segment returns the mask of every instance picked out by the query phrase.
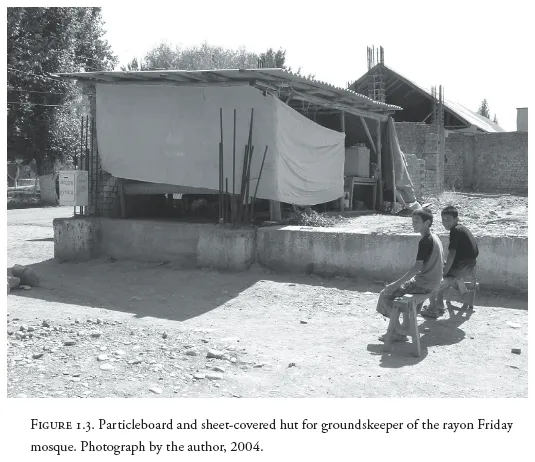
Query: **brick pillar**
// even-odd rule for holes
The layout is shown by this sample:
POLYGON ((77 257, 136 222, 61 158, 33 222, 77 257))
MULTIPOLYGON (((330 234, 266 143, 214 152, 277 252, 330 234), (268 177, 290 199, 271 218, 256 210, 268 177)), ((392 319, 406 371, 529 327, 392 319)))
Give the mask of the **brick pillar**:
POLYGON ((120 179, 113 177, 109 172, 103 172, 102 177, 102 188, 100 192, 100 215, 104 217, 115 218, 119 217, 120 213, 119 186, 120 179))

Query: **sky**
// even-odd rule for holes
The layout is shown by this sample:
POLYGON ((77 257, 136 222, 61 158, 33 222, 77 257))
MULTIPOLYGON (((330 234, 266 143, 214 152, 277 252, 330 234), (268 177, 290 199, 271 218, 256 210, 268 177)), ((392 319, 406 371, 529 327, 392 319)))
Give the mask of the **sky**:
POLYGON ((367 71, 366 46, 383 46, 386 65, 425 88, 443 85, 446 98, 476 111, 484 97, 488 101, 492 117, 496 113, 500 126, 509 131, 516 130, 516 107, 528 107, 527 93, 522 86, 529 80, 527 43, 529 26, 526 7, 517 1, 501 2, 499 9, 492 3, 471 0, 442 2, 439 9, 430 2, 408 1, 380 2, 385 7, 373 6, 373 2, 343 2, 335 0, 328 2, 271 1, 258 3, 241 1, 219 2, 181 2, 132 4, 127 10, 120 4, 102 7, 107 30, 107 38, 123 65, 134 57, 142 58, 152 47, 162 42, 187 47, 205 42, 228 48, 244 47, 248 50, 260 53, 271 47, 287 50, 287 64, 295 69, 301 67, 304 74, 315 73, 316 79, 340 86, 357 79, 367 71))

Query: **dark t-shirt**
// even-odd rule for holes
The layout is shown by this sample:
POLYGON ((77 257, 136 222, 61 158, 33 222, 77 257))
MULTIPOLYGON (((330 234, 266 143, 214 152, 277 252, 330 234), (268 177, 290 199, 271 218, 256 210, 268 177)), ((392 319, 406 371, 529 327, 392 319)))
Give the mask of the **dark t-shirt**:
POLYGON ((478 247, 474 237, 470 231, 465 226, 458 224, 450 230, 449 250, 456 250, 455 258, 453 263, 466 260, 475 260, 479 254, 478 247))
POLYGON ((436 289, 442 280, 443 270, 443 248, 440 239, 434 234, 430 233, 421 237, 418 246, 418 250, 416 258, 417 261, 423 261, 422 269, 414 278, 415 285, 432 291, 436 289))
POLYGON ((431 255, 433 248, 433 240, 430 233, 422 237, 419 242, 418 246, 418 250, 416 260, 422 260, 425 264, 431 255))

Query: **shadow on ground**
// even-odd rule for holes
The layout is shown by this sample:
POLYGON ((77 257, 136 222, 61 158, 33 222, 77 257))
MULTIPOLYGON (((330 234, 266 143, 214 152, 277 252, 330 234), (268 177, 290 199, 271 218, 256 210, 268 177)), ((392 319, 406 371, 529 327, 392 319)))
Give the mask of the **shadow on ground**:
MULTIPOLYGON (((281 275, 259 267, 255 267, 237 277, 235 273, 219 272, 180 266, 173 262, 141 262, 125 260, 117 261, 100 259, 81 263, 61 263, 55 258, 31 265, 41 279, 40 286, 29 290, 13 290, 10 296, 41 300, 54 303, 66 304, 131 313, 139 318, 150 317, 181 321, 196 317, 218 308, 238 296, 242 292, 251 288, 259 281, 268 280, 284 283, 297 283, 349 291, 378 293, 382 288, 381 283, 345 278, 324 279, 314 276, 285 274, 281 275)), ((88 310, 87 317, 96 316, 88 310)))
MULTIPOLYGON (((380 366, 387 368, 397 368, 415 365, 422 361, 428 356, 430 347, 439 346, 447 346, 459 343, 465 339, 465 333, 460 327, 463 323, 467 322, 475 311, 460 309, 455 304, 448 304, 448 317, 436 319, 422 318, 426 320, 419 325, 421 352, 420 358, 413 355, 414 347, 411 341, 403 342, 393 342, 392 347, 390 352, 384 352, 384 343, 376 344, 369 344, 367 348, 372 355, 381 355, 380 366)), ((419 320, 423 319, 419 316, 419 320)))
MULTIPOLYGON (((131 313, 138 317, 152 317, 180 321, 196 317, 215 309, 235 298, 243 291, 254 290, 254 285, 261 280, 270 280, 276 282, 301 284, 354 292, 378 294, 383 287, 382 283, 358 278, 323 278, 298 274, 278 274, 255 265, 251 270, 239 274, 198 269, 181 266, 174 262, 140 262, 128 260, 117 261, 100 259, 82 263, 62 263, 55 259, 51 259, 31 265, 41 278, 41 286, 28 291, 20 290, 13 291, 10 296, 38 299, 49 302, 82 306, 131 313)), ((440 326, 444 323, 442 335, 430 337, 426 333, 422 338, 423 349, 431 345, 448 344, 446 338, 461 338, 465 335, 458 327, 456 316, 446 320, 426 321, 440 326)), ((490 294, 479 293, 476 306, 496 306, 519 309, 527 309, 527 297, 490 294)), ((403 350, 411 345, 395 345, 403 350)))

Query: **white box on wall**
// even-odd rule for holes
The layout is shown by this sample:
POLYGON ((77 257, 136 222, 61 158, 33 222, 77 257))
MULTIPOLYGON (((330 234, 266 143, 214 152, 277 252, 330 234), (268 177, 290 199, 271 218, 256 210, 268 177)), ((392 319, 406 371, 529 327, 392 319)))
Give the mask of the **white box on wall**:
POLYGON ((88 172, 81 170, 73 170, 71 171, 63 171, 59 172, 59 194, 60 192, 59 202, 61 206, 88 206, 88 172))

